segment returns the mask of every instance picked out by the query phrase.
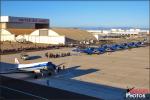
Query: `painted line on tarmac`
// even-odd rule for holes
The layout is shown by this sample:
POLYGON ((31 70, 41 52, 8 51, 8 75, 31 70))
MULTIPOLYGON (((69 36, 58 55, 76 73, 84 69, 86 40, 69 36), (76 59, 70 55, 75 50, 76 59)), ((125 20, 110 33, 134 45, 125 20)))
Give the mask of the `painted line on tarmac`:
POLYGON ((30 93, 25 92, 18 90, 14 89, 4 86, 0 85, 0 87, 14 91, 22 93, 28 95, 38 98, 42 99, 43 100, 49 100, 47 98, 39 97, 41 96, 34 95, 30 93))

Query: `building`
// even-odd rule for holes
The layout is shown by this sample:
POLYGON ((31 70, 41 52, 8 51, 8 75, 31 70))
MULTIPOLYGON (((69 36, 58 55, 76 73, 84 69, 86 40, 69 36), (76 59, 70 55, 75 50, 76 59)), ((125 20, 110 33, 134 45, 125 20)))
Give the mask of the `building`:
POLYGON ((49 29, 0 29, 4 31, 1 32, 1 41, 15 41, 20 42, 29 41, 35 43, 53 44, 65 44, 65 36, 61 35, 59 35, 55 32, 49 29))
POLYGON ((87 30, 87 32, 90 32, 97 40, 101 40, 101 39, 106 37, 108 35, 109 31, 103 30, 87 30))
POLYGON ((15 41, 15 35, 10 33, 10 32, 4 29, 1 29, 0 32, 0 41, 15 41))
POLYGON ((84 30, 71 28, 53 28, 51 29, 57 33, 57 34, 62 35, 66 37, 66 43, 73 43, 86 42, 95 41, 96 39, 91 33, 84 30))
POLYGON ((21 17, 6 16, 1 16, 0 19, 0 28, 3 29, 15 28, 16 29, 38 29, 45 28, 49 28, 49 19, 35 18, 21 17))
MULTIPOLYGON (((27 29, 29 30, 26 30, 26 33, 28 33, 29 31, 29 34, 26 34, 23 35, 16 32, 20 30, 17 29, 12 31, 13 30, 8 30, 12 32, 14 32, 17 36, 18 34, 17 39, 21 40, 31 41, 31 42, 35 43, 39 43, 54 44, 64 44, 77 43, 77 42, 79 43, 81 41, 85 41, 96 40, 93 35, 83 30, 76 29, 60 28, 54 28, 50 29, 45 29, 31 30, 27 29), (32 32, 30 33, 30 31, 34 31, 32 32), (19 38, 20 36, 20 39, 19 38)), ((25 32, 25 30, 23 31, 25 32)))
POLYGON ((117 38, 124 37, 135 38, 143 36, 149 34, 149 31, 148 30, 134 29, 122 30, 124 29, 113 29, 109 30, 86 30, 89 32, 94 36, 95 36, 96 39, 99 40, 106 38, 117 38))
POLYGON ((1 29, 1 41, 19 41, 17 42, 29 41, 34 43, 38 43, 53 44, 61 44, 76 43, 82 41, 89 41, 96 40, 96 38, 90 33, 83 30, 75 29, 62 28, 42 29, 16 29, 12 28, 14 29, 1 29))
POLYGON ((63 44, 78 43, 82 41, 87 42, 92 41, 97 39, 90 33, 84 30, 69 28, 49 28, 49 19, 36 18, 20 17, 5 16, 1 16, 0 19, 1 17, 0 27, 1 29, 0 33, 1 37, 1 41, 19 41, 17 42, 29 41, 35 43, 55 44, 63 44))
POLYGON ((111 33, 111 30, 86 30, 89 32, 98 40, 104 40, 110 38, 117 38, 121 37, 121 34, 119 34, 111 33))
POLYGON ((65 44, 66 43, 65 36, 64 35, 60 35, 58 34, 54 31, 50 29, 39 29, 34 31, 28 35, 24 34, 26 35, 23 35, 25 40, 28 41, 30 41, 34 43, 38 43, 51 44, 65 44))
POLYGON ((1 20, 0 25, 1 31, 0 29, 1 41, 17 41, 21 42, 26 41, 30 41, 34 43, 38 43, 55 44, 64 44, 65 42, 65 37, 63 36, 55 36, 48 34, 51 33, 51 34, 53 33, 48 31, 49 27, 49 19, 37 18, 20 17, 5 16, 1 16, 0 18, 1 20))

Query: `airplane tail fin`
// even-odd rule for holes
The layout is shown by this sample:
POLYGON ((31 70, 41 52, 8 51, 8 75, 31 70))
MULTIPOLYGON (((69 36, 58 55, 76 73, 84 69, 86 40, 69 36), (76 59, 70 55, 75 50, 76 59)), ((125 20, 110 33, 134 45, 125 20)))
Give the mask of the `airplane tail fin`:
POLYGON ((19 62, 17 58, 15 58, 15 63, 18 64, 19 64, 19 62))

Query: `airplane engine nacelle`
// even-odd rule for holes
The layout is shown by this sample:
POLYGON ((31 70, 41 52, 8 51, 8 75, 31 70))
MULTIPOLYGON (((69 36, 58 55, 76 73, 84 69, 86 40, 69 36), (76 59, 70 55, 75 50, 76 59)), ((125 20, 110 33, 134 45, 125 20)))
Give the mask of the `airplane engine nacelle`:
POLYGON ((38 70, 34 70, 34 73, 40 73, 42 71, 38 70))

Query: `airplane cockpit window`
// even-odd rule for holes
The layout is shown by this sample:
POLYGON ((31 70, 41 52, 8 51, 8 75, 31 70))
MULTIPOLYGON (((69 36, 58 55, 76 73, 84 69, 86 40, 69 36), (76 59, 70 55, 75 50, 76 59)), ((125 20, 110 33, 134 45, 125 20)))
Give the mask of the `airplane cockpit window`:
POLYGON ((53 62, 48 62, 47 65, 49 67, 53 67, 55 70, 57 66, 52 63, 53 62))
POLYGON ((47 65, 47 66, 51 66, 52 64, 52 62, 48 62, 47 65))

